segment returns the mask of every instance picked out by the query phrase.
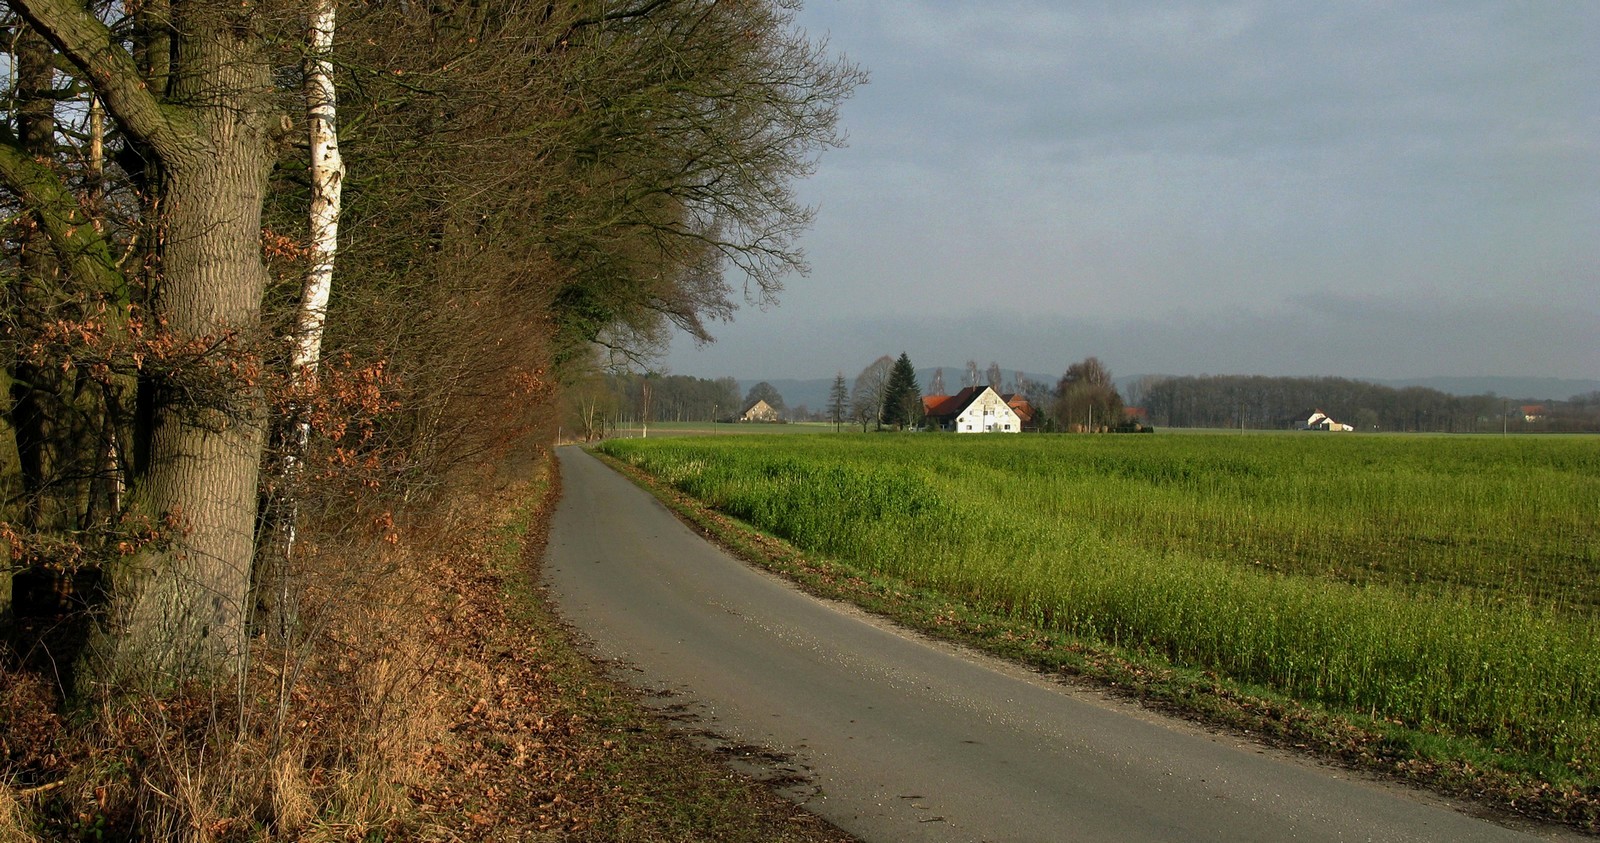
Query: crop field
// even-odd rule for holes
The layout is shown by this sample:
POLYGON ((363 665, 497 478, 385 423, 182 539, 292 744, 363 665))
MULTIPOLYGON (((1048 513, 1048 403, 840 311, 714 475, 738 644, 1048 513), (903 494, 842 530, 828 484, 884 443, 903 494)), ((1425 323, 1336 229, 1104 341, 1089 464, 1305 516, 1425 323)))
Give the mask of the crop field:
POLYGON ((1461 736, 1592 782, 1600 771, 1600 444, 1595 438, 1377 437, 1309 434, 1272 436, 976 437, 923 434, 702 438, 612 441, 601 448, 727 513, 806 549, 869 573, 889 575, 1055 631, 1211 671, 1315 704, 1406 724, 1424 732, 1461 736))

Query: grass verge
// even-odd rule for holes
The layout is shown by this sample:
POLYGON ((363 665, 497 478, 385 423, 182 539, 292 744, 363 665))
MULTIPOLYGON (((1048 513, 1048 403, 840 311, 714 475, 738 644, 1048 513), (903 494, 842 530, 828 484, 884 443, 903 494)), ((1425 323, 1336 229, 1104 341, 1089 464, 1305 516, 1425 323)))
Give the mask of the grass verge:
POLYGON ((943 593, 916 587, 897 577, 867 574, 863 568, 806 554, 786 542, 712 509, 632 466, 601 454, 597 455, 648 490, 706 536, 753 563, 789 577, 812 593, 853 603, 919 631, 958 642, 1058 675, 1089 680, 1157 708, 1282 747, 1312 754, 1354 768, 1405 781, 1472 802, 1492 810, 1565 825, 1592 833, 1600 832, 1600 791, 1593 787, 1557 781, 1520 757, 1487 749, 1472 741, 1419 730, 1378 718, 1338 712, 1286 698, 1261 687, 1232 681, 1214 672, 1181 669, 1155 654, 1107 646, 992 613, 943 593))

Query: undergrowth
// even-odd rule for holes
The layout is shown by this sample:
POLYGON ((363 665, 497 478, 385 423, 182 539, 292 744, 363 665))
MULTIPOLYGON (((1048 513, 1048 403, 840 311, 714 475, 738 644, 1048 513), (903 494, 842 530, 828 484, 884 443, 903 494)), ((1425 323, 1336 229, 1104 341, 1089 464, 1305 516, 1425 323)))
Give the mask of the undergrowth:
POLYGON ((86 699, 64 699, 50 676, 6 664, 0 672, 0 843, 119 840, 234 841, 788 841, 792 843, 848 843, 849 837, 725 767, 644 709, 576 648, 548 610, 536 579, 546 522, 559 486, 546 455, 531 477, 493 493, 461 497, 427 523, 378 525, 366 541, 314 548, 297 574, 306 587, 300 615, 305 634, 294 649, 269 649, 258 641, 247 673, 228 687, 189 685, 158 697, 105 688, 86 699))

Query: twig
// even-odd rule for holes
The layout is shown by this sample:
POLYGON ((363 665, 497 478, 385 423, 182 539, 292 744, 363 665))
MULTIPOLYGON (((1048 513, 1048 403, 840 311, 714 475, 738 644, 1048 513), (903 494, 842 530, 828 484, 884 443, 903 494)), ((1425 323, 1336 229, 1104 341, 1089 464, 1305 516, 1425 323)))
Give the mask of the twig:
POLYGON ((63 786, 67 781, 64 779, 33 787, 21 789, 17 791, 17 795, 22 798, 27 798, 39 795, 63 786))

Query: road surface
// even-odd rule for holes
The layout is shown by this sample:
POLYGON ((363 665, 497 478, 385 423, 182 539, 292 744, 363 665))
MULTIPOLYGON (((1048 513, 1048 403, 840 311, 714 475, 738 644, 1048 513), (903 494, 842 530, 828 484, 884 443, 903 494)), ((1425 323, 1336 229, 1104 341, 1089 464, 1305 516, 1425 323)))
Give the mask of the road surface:
POLYGON ((553 518, 544 574, 560 613, 591 641, 596 655, 620 661, 625 678, 732 743, 767 748, 793 765, 804 779, 789 791, 812 810, 866 841, 1504 841, 1578 838, 1553 829, 1512 829, 1467 815, 1441 800, 1264 749, 1234 737, 1218 735, 899 630, 848 607, 818 600, 709 546, 651 497, 577 447, 559 448, 564 496, 553 518))

